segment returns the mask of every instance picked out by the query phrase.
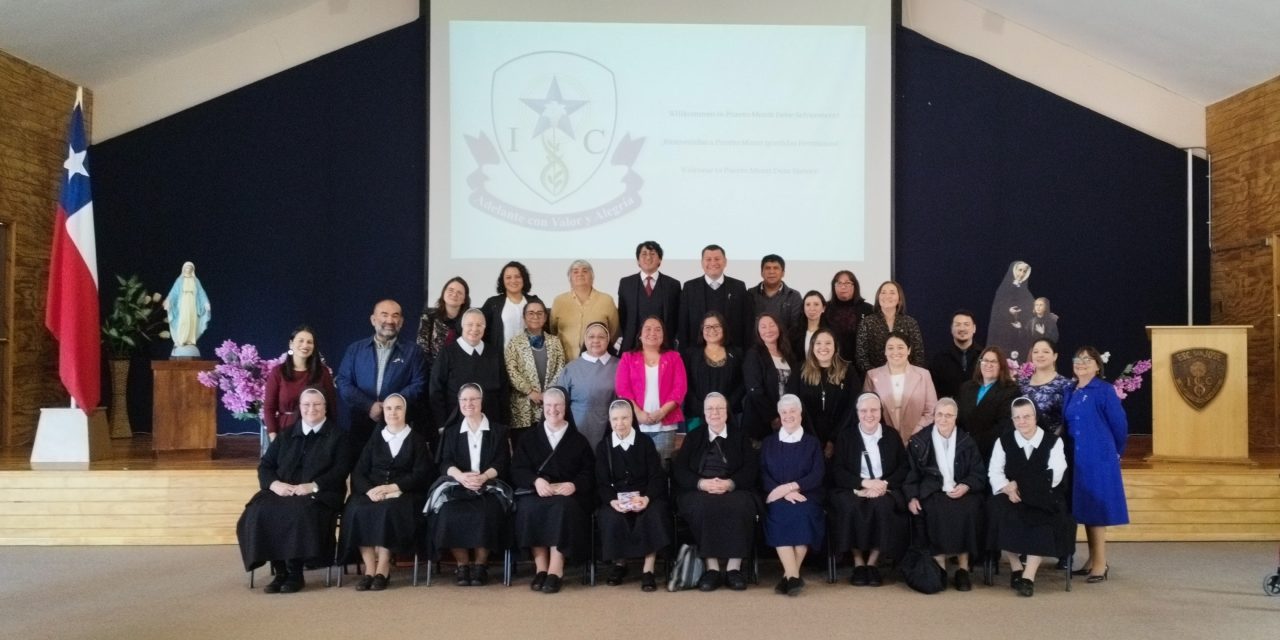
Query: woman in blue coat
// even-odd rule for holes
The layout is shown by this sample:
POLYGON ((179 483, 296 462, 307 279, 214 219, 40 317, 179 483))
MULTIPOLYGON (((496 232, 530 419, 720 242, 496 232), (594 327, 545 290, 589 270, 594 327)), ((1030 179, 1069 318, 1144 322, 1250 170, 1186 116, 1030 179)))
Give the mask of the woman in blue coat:
POLYGON ((1096 348, 1086 346, 1078 349, 1072 361, 1076 382, 1066 392, 1064 400, 1064 416, 1073 454, 1072 468, 1073 474, 1072 509, 1075 519, 1086 527, 1090 555, 1083 568, 1075 573, 1088 576, 1086 583, 1104 582, 1108 576, 1105 542, 1107 526, 1128 524, 1129 518, 1120 468, 1120 456, 1124 449, 1127 437, 1127 418, 1113 387, 1102 379, 1102 360, 1096 348))

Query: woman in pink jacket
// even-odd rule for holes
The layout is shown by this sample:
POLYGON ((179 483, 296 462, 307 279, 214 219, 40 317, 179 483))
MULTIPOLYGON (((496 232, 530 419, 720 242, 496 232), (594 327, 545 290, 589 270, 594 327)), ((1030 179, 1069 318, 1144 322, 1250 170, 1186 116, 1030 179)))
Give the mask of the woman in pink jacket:
POLYGON ((687 389, 686 370, 677 351, 664 348, 665 328, 660 318, 651 315, 642 325, 637 346, 633 351, 622 354, 616 376, 616 392, 618 397, 630 401, 634 408, 640 431, 652 439, 664 463, 670 459, 677 446, 677 432, 685 421, 681 410, 687 389))

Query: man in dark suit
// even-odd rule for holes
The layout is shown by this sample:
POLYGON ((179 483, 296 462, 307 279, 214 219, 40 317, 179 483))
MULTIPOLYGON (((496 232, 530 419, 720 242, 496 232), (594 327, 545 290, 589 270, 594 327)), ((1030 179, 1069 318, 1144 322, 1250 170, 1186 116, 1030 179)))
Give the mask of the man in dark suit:
POLYGON ((619 351, 624 352, 633 349, 638 342, 639 331, 645 319, 651 316, 659 317, 664 324, 664 347, 673 347, 679 315, 680 282, 672 277, 658 272, 664 255, 661 246, 653 241, 644 241, 636 247, 636 258, 640 269, 639 273, 623 277, 620 281, 617 298, 619 319, 621 330, 619 351))
POLYGON ((727 260, 724 249, 718 245, 712 244, 702 249, 701 260, 704 275, 684 283, 680 301, 680 324, 677 334, 681 350, 695 346, 701 333, 702 320, 709 311, 717 311, 725 317, 725 336, 729 344, 743 349, 754 341, 754 306, 743 281, 724 275, 727 260))
POLYGON ((971 312, 962 309, 954 312, 951 328, 953 342, 950 348, 936 352, 932 358, 929 368, 938 398, 947 397, 956 398, 960 387, 964 382, 972 379, 984 347, 973 339, 977 332, 976 322, 971 312))
MULTIPOLYGON (((403 318, 400 305, 395 300, 382 300, 376 304, 370 320, 375 332, 373 337, 356 341, 347 348, 336 377, 337 388, 349 411, 346 427, 349 433, 352 451, 358 455, 378 424, 382 422, 382 400, 393 392, 405 397, 410 410, 409 420, 417 426, 425 426, 428 422, 424 414, 427 374, 424 354, 412 339, 399 340, 398 336, 403 325, 403 318)), ((430 440, 434 440, 435 429, 424 429, 430 440)))

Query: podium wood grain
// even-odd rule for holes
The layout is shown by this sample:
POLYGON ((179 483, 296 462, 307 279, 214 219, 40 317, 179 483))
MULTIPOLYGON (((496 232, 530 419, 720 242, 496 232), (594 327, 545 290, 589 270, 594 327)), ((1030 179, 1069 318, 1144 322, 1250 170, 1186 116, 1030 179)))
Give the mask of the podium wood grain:
POLYGON ((212 370, 216 364, 212 361, 196 360, 160 360, 152 362, 154 383, 153 426, 153 450, 157 456, 183 455, 211 458, 216 447, 216 390, 202 385, 196 377, 199 372, 212 370))
POLYGON ((1220 462, 1250 465, 1248 433, 1249 419, 1247 361, 1247 342, 1249 326, 1206 325, 1202 326, 1147 326, 1152 343, 1153 424, 1151 461, 1220 462), (1186 402, 1178 392, 1174 378, 1172 354, 1180 350, 1197 348, 1213 349, 1227 353, 1226 374, 1222 388, 1214 399, 1198 410, 1186 402))

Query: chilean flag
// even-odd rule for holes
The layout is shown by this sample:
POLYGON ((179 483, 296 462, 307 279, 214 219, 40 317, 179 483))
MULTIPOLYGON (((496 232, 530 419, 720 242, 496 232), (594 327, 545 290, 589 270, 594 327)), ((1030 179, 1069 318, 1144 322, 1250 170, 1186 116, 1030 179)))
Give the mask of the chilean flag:
POLYGON ((62 177, 60 199, 55 214, 45 323, 59 344, 59 377, 75 403, 87 414, 98 406, 100 398, 100 370, 101 336, 99 322, 98 281, 93 208, 87 164, 87 147, 83 121, 82 88, 78 88, 69 126, 69 148, 62 177))

